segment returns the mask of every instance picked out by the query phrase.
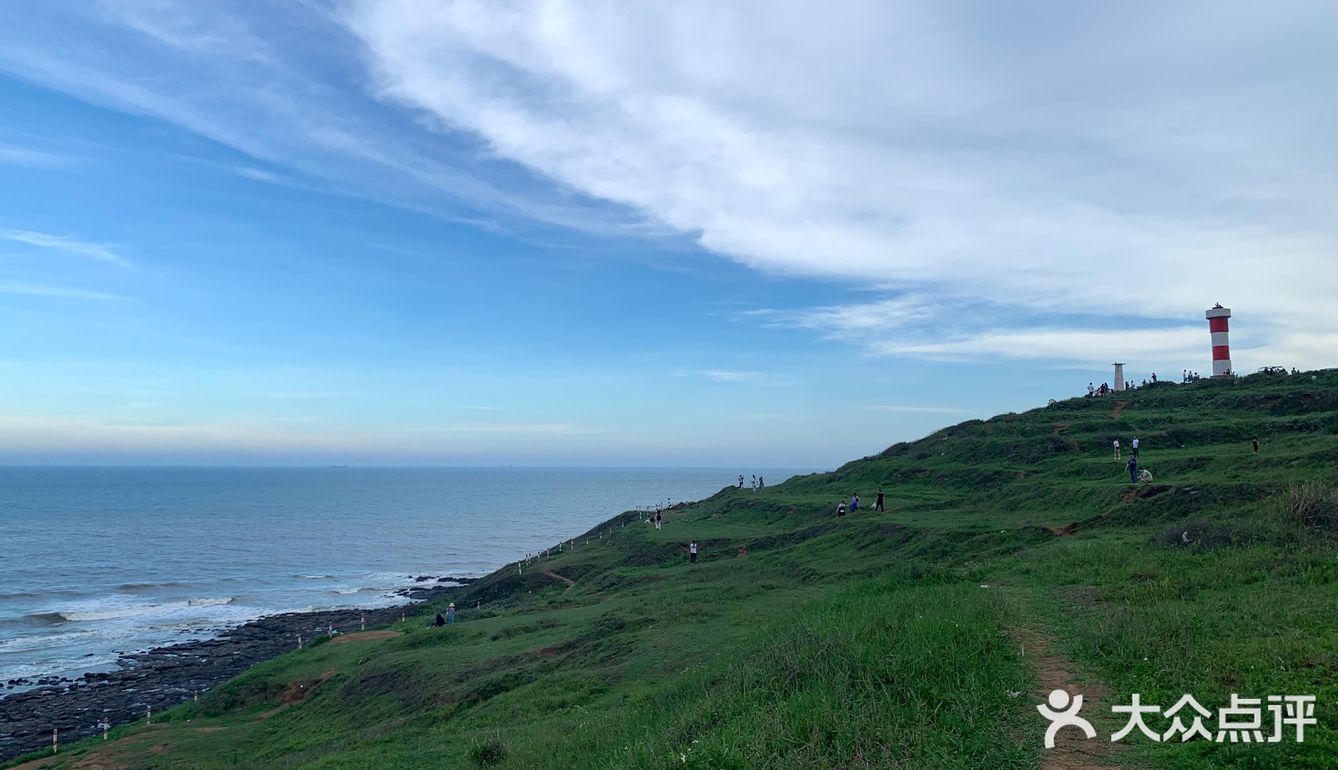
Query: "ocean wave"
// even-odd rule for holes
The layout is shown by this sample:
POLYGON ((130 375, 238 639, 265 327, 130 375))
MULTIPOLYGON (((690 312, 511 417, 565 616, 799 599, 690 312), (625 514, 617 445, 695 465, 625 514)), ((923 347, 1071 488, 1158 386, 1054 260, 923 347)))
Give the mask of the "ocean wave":
POLYGON ((115 590, 119 592, 128 593, 150 592, 163 588, 177 588, 184 587, 186 584, 176 581, 167 581, 165 582, 138 582, 124 583, 117 586, 115 590))
POLYGON ((32 627, 53 626, 68 622, 68 619, 58 612, 43 612, 8 618, 0 618, 0 627, 32 627))
POLYGON ((227 597, 201 598, 191 598, 187 600, 187 606, 219 606, 231 604, 236 600, 235 597, 227 597))
POLYGON ((321 574, 298 574, 291 576, 296 579, 309 580, 326 580, 335 579, 335 575, 321 574))
POLYGON ((219 597, 191 598, 180 601, 134 605, 103 603, 86 608, 66 609, 44 614, 56 616, 70 622, 91 622, 130 619, 147 616, 172 614, 191 607, 207 607, 228 605, 235 601, 235 596, 219 597))

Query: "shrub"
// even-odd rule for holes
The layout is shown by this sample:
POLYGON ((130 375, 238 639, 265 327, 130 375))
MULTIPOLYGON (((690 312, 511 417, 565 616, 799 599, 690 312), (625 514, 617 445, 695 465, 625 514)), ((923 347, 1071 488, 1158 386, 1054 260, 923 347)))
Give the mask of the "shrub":
POLYGON ((468 757, 474 765, 480 768, 495 766, 505 760, 508 755, 508 751, 505 745, 498 738, 475 739, 471 744, 468 750, 468 757))
POLYGON ((1292 485, 1288 493, 1283 510, 1284 521, 1295 526, 1299 526, 1316 533, 1338 534, 1338 488, 1333 483, 1311 482, 1304 482, 1292 485))

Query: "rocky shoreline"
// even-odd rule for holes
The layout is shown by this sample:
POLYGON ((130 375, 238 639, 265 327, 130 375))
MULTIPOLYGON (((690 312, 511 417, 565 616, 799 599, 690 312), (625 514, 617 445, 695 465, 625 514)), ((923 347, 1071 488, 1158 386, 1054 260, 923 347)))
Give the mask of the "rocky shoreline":
MULTIPOLYGON (((255 664, 274 658, 295 648, 298 635, 307 640, 332 628, 346 632, 359 629, 364 615, 368 628, 396 622, 415 605, 445 596, 470 581, 464 578, 422 578, 423 585, 401 590, 407 603, 379 609, 340 609, 272 615, 254 620, 207 640, 191 641, 122 656, 115 671, 85 674, 82 678, 41 679, 35 683, 43 686, 0 697, 0 762, 51 746, 52 730, 58 728, 62 745, 98 734, 98 723, 105 718, 112 726, 143 720, 149 710, 155 713, 191 700, 195 695, 225 682, 255 664)), ((29 685, 35 682, 16 680, 9 685, 29 685)))

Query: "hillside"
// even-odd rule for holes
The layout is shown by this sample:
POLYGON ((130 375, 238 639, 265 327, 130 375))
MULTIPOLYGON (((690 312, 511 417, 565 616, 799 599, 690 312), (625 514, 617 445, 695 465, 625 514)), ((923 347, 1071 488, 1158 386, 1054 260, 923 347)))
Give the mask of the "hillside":
POLYGON ((1338 764, 1338 369, 1294 375, 1258 375, 1232 382, 1167 383, 1102 399, 1073 399, 1023 413, 965 422, 824 473, 796 478, 760 493, 728 487, 707 500, 668 511, 661 531, 629 511, 532 563, 509 566, 457 593, 458 623, 446 629, 425 627, 437 605, 375 634, 349 635, 260 665, 196 702, 40 761, 24 768, 623 768, 994 767, 1322 768, 1338 764), (1135 692, 1165 709, 1186 693, 1215 710, 1231 695, 1316 694, 1318 724, 1277 744, 1155 743, 1137 733, 1113 745, 1108 736, 1124 725, 1108 712, 1135 692), (1041 748, 1046 725, 1035 708, 1057 686, 1084 693, 1099 739, 1041 748), (1155 482, 1133 486, 1109 444, 1136 435, 1155 482), (857 491, 868 508, 881 486, 888 510, 834 517, 836 504, 857 491), (688 565, 685 546, 693 538, 702 546, 699 563, 688 565))

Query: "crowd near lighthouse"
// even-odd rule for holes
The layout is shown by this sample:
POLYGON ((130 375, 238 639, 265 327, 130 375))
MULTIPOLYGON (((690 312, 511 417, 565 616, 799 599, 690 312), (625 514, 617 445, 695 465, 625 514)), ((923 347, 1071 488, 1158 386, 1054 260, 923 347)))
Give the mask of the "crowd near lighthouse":
POLYGON ((1209 323, 1211 339, 1212 363, 1212 377, 1229 377, 1232 373, 1228 337, 1228 320, 1231 315, 1231 310, 1218 303, 1204 313, 1209 323))

